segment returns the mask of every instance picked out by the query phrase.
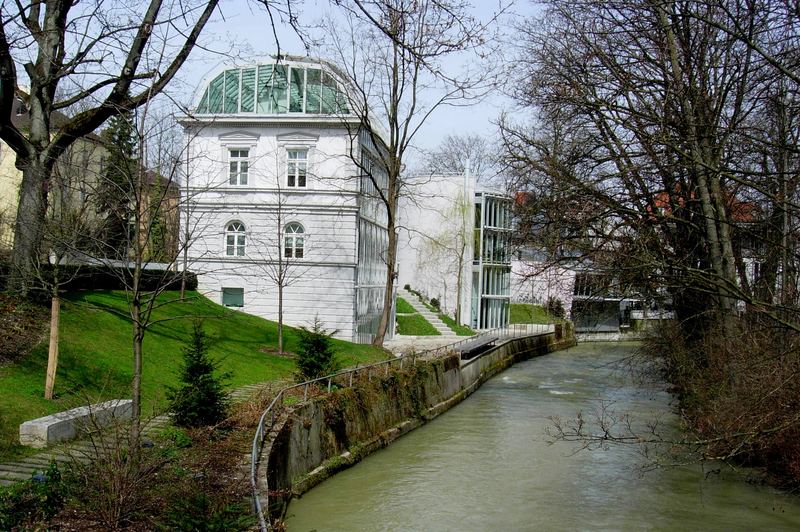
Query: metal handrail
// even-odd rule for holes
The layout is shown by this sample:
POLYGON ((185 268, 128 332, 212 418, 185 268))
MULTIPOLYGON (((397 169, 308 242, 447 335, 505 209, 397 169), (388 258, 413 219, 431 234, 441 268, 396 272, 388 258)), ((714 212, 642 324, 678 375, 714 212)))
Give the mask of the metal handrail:
MULTIPOLYGON (((259 529, 263 532, 269 531, 271 524, 268 511, 265 515, 261 502, 257 475, 265 434, 265 420, 270 415, 270 428, 274 425, 276 405, 283 406, 283 401, 286 393, 295 389, 303 388, 304 402, 308 399, 309 386, 326 381, 327 387, 327 393, 331 391, 333 380, 338 377, 345 375, 349 375, 348 387, 352 387, 354 375, 367 369, 368 380, 372 375, 372 369, 381 366, 386 366, 385 373, 388 374, 391 365, 398 362, 401 370, 406 360, 410 359, 412 365, 416 365, 416 360, 420 358, 431 359, 437 358, 453 351, 455 347, 467 342, 491 335, 500 336, 501 340, 546 333, 553 329, 553 324, 549 324, 546 331, 529 332, 527 325, 523 331, 517 327, 509 326, 486 330, 476 335, 470 336, 456 342, 417 353, 413 352, 397 357, 375 363, 344 370, 325 376, 295 384, 281 389, 261 415, 254 435, 251 453, 251 484, 253 499, 253 508, 258 517, 259 529)), ((264 491, 268 493, 267 475, 264 475, 264 491)))

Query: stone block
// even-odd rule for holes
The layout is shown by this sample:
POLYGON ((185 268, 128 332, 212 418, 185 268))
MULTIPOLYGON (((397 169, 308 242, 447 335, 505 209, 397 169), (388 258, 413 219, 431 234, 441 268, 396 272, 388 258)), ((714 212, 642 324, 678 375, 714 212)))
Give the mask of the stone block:
POLYGON ((20 444, 36 448, 44 448, 55 443, 73 439, 88 431, 106 427, 115 421, 131 419, 132 401, 119 399, 81 407, 73 409, 25 422, 20 425, 20 444))

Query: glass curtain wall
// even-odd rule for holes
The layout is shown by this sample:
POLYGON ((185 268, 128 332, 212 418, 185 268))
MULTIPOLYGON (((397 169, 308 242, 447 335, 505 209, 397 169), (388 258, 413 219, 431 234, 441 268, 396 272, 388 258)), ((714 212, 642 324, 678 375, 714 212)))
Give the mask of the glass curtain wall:
POLYGON ((475 203, 475 227, 473 272, 472 327, 480 329, 490 329, 507 325, 509 320, 510 298, 510 277, 511 273, 509 248, 511 224, 511 200, 506 197, 477 193, 475 203))
MULTIPOLYGON (((354 340, 359 343, 371 343, 378 331, 381 313, 383 308, 387 268, 385 260, 388 243, 387 230, 383 224, 385 219, 378 196, 378 186, 386 189, 388 178, 384 168, 366 148, 372 146, 366 133, 362 133, 360 137, 361 149, 361 164, 359 210, 358 260, 356 275, 356 310, 355 315, 356 331, 354 340)), ((386 338, 391 337, 393 331, 391 326, 386 338)))
POLYGON ((242 113, 271 114, 297 113, 331 115, 348 113, 348 104, 346 95, 335 78, 319 66, 300 64, 285 64, 266 64, 226 70, 209 82, 196 110, 197 114, 238 114, 242 113))

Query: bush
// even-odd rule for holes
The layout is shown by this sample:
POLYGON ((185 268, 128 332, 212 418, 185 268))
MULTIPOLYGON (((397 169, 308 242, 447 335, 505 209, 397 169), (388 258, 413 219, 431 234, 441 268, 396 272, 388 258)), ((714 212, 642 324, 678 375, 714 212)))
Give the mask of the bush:
POLYGON ((335 331, 328 332, 322 326, 322 322, 315 316, 311 329, 301 326, 298 332, 300 337, 297 364, 299 372, 298 378, 302 381, 309 380, 324 376, 336 371, 336 365, 331 338, 335 331))
POLYGON ((222 383, 229 375, 216 376, 214 373, 218 366, 208 355, 208 341, 200 321, 195 321, 192 336, 184 349, 184 359, 179 376, 182 386, 178 388, 170 388, 167 395, 170 402, 169 408, 173 415, 173 420, 176 425, 186 427, 196 427, 216 424, 225 419, 229 402, 222 383))
POLYGON ((430 303, 431 306, 438 310, 440 309, 440 303, 438 299, 436 298, 431 298, 430 303))
POLYGON ((55 516, 63 506, 66 488, 56 464, 52 462, 43 476, 0 489, 0 530, 39 528, 34 525, 55 516))
POLYGON ((549 297, 545 305, 545 309, 550 316, 560 319, 564 319, 566 315, 563 303, 559 298, 549 297))

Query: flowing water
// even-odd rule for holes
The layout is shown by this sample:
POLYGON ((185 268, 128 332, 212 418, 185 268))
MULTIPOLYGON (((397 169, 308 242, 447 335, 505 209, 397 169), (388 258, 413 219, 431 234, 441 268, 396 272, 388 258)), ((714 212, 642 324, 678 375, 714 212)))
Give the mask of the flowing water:
POLYGON ((658 417, 661 430, 674 430, 678 420, 672 412, 669 395, 660 389, 642 390, 615 362, 630 355, 636 346, 623 344, 582 344, 578 347, 521 363, 494 377, 465 401, 428 424, 412 432, 352 468, 333 477, 290 504, 287 524, 290 531, 377 531, 645 530, 800 530, 800 496, 783 494, 770 488, 745 482, 748 473, 709 464, 651 469, 656 457, 643 458, 640 446, 612 445, 605 449, 575 451, 578 444, 563 441, 552 444, 545 430, 552 425, 551 416, 570 418, 583 410, 588 422, 604 403, 606 412, 628 413, 639 429, 658 417))

